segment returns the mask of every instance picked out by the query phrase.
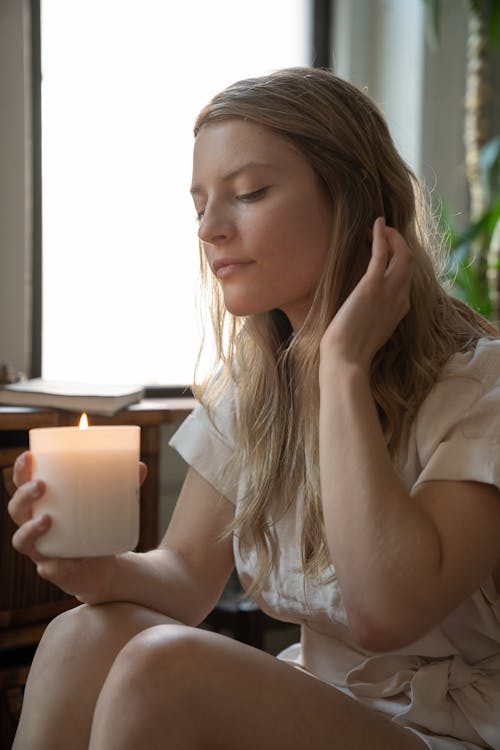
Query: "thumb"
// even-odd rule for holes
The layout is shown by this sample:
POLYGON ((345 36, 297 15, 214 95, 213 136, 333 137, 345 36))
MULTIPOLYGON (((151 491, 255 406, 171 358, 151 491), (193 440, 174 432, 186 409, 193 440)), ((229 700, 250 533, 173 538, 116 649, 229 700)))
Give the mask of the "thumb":
POLYGON ((144 462, 139 462, 139 482, 141 486, 144 482, 148 474, 148 470, 146 464, 142 463, 144 462))

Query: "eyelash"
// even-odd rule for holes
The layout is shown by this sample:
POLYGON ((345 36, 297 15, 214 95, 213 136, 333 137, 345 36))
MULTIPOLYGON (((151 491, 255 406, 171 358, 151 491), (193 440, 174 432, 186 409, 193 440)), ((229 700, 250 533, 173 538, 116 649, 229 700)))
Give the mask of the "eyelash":
MULTIPOLYGON (((236 198, 238 201, 251 203, 258 200, 263 197, 269 188, 266 186, 254 191, 248 193, 237 195, 236 198)), ((196 214, 196 219, 199 224, 204 216, 204 211, 201 211, 196 214)))
POLYGON ((268 188, 269 187, 265 186, 255 191, 248 193, 236 196, 237 200, 245 202, 251 202, 257 200, 261 197, 267 192, 268 188))

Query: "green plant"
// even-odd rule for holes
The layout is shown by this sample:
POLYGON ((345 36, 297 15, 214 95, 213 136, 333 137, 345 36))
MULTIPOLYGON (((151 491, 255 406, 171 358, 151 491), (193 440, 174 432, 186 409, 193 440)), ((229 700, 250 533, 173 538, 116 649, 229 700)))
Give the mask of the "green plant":
MULTIPOLYGON (((463 125, 466 173, 470 199, 470 222, 464 231, 458 234, 449 212, 443 206, 442 223, 450 239, 450 253, 447 272, 455 293, 484 315, 496 321, 500 320, 500 134, 493 135, 488 113, 490 95, 489 56, 491 48, 498 45, 500 34, 500 0, 467 0, 467 37, 464 123, 463 125)), ((424 0, 427 7, 428 37, 431 45, 436 46, 439 42, 441 11, 441 0, 424 0)))
POLYGON ((485 316, 500 321, 500 134, 487 142, 480 151, 479 160, 480 175, 485 185, 491 185, 485 191, 485 208, 476 220, 472 221, 461 233, 456 230, 452 216, 443 203, 441 210, 442 227, 449 238, 450 248, 446 271, 446 276, 451 283, 456 294, 485 316))

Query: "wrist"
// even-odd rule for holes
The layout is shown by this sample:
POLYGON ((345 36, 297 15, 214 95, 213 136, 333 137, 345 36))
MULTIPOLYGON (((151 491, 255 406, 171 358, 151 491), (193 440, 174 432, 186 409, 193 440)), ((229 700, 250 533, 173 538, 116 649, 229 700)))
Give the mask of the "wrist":
POLYGON ((82 588, 75 594, 78 599, 84 603, 94 605, 115 601, 120 599, 120 578, 121 558, 125 555, 115 555, 99 558, 89 558, 88 562, 89 568, 89 574, 90 582, 84 581, 82 588))
POLYGON ((132 552, 125 552, 108 558, 108 562, 100 594, 102 595, 101 603, 123 600, 126 595, 127 588, 130 584, 130 577, 133 573, 134 565, 134 559, 138 553, 132 552))
POLYGON ((333 361, 329 359, 320 359, 319 370, 319 380, 320 390, 323 388, 330 388, 333 384, 337 387, 347 386, 349 384, 369 384, 369 369, 358 362, 342 359, 338 359, 333 361))

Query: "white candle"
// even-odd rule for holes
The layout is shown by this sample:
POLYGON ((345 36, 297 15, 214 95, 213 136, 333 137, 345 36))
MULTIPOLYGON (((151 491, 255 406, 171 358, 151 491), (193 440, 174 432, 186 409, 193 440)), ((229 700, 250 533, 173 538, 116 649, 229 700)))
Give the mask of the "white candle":
POLYGON ((34 518, 46 513, 52 517, 52 526, 38 541, 37 550, 48 557, 83 557, 113 554, 130 550, 137 545, 139 533, 139 472, 140 428, 135 426, 75 427, 41 428, 29 430, 30 448, 34 457, 33 479, 42 479, 47 485, 46 493, 34 506, 34 518))

